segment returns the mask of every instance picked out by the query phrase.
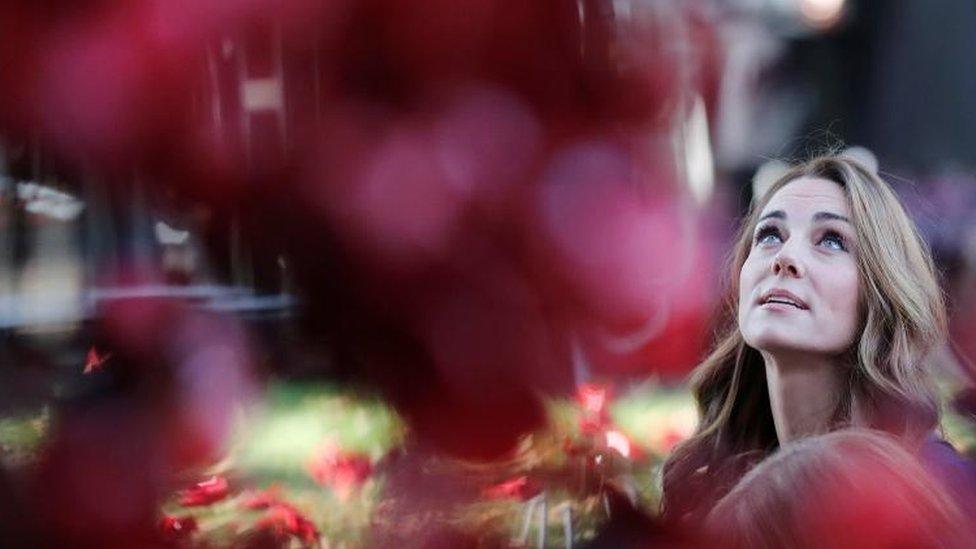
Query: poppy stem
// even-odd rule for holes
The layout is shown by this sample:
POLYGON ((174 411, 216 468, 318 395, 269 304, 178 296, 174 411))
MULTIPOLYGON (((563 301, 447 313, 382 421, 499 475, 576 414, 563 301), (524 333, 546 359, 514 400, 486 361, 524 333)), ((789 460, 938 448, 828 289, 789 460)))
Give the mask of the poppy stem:
POLYGON ((545 549, 546 542, 547 516, 548 512, 546 496, 544 491, 540 494, 541 498, 541 505, 539 521, 538 546, 541 549, 545 549))

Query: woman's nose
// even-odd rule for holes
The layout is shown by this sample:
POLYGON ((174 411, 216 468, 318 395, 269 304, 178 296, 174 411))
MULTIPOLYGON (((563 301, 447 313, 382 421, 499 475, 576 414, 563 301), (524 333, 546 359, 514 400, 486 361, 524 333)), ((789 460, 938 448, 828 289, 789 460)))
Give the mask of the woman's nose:
POLYGON ((801 277, 803 272, 799 264, 792 255, 781 250, 781 252, 775 256, 772 265, 773 273, 778 276, 781 275, 793 277, 801 277))

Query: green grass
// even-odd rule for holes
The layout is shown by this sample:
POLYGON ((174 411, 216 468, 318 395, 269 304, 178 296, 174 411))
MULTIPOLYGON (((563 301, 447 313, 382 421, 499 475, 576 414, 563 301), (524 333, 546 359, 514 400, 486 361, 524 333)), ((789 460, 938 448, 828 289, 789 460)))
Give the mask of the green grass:
POLYGON ((391 449, 401 444, 404 433, 402 424, 394 412, 379 400, 368 396, 350 394, 330 385, 273 383, 268 389, 261 405, 246 412, 240 420, 231 453, 233 466, 270 480, 288 481, 308 478, 305 471, 308 461, 324 442, 333 441, 346 450, 365 453, 374 461, 379 459, 391 449))
POLYGON ((264 515, 264 511, 250 511, 242 508, 242 489, 266 489, 273 486, 280 490, 283 499, 292 504, 312 520, 330 542, 354 545, 363 538, 378 500, 382 479, 373 477, 343 501, 328 488, 318 485, 309 474, 308 464, 325 442, 331 441, 346 451, 365 453, 374 463, 403 442, 404 430, 402 424, 393 411, 376 398, 354 394, 326 384, 271 383, 259 404, 242 412, 239 416, 228 457, 209 472, 227 474, 238 491, 235 496, 206 508, 183 509, 173 500, 164 505, 164 512, 179 515, 192 514, 199 520, 201 534, 217 546, 232 545, 264 515))
POLYGON ((37 452, 47 436, 50 422, 50 415, 48 409, 44 407, 33 413, 23 414, 12 417, 0 418, 0 465, 9 469, 18 469, 30 465, 36 458, 37 452))

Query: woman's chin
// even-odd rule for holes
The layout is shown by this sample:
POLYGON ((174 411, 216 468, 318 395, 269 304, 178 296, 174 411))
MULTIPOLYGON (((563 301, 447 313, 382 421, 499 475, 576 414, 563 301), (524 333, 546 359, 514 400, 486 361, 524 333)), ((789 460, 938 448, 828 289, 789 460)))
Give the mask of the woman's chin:
POLYGON ((811 346, 808 338, 803 338, 800 334, 784 333, 779 330, 769 330, 754 334, 745 335, 744 338, 748 345, 764 354, 770 354, 774 355, 781 354, 806 353, 821 353, 820 349, 811 346))
POLYGON ((751 342, 747 339, 746 344, 757 350, 765 356, 779 357, 800 356, 816 356, 833 357, 841 354, 843 350, 842 346, 835 349, 831 347, 811 345, 809 340, 802 340, 801 338, 775 337, 770 336, 757 338, 751 342))

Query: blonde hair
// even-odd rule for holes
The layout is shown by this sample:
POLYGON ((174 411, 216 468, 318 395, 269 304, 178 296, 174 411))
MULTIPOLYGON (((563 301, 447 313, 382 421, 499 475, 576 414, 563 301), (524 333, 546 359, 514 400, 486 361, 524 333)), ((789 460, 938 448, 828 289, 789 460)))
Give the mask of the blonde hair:
POLYGON ((942 493, 914 456, 889 435, 863 429, 846 429, 790 443, 753 469, 717 504, 707 519, 707 530, 721 539, 723 546, 733 548, 794 547, 798 548, 830 546, 853 547, 962 547, 968 544, 965 519, 950 497, 942 493))
POLYGON ((701 418, 695 434, 673 452, 664 466, 664 514, 679 517, 717 499, 748 466, 777 448, 778 444, 769 403, 763 360, 758 352, 746 344, 736 323, 738 276, 752 246, 752 237, 761 211, 780 188, 802 177, 827 179, 844 188, 858 242, 857 260, 861 293, 861 332, 846 357, 849 366, 848 387, 834 414, 836 426, 849 425, 854 408, 868 412, 869 426, 886 430, 917 443, 937 425, 939 416, 937 401, 927 379, 925 361, 931 350, 945 339, 947 322, 944 302, 930 252, 890 186, 875 173, 852 159, 831 153, 796 165, 778 178, 763 195, 754 199, 740 228, 730 261, 730 283, 726 303, 727 324, 713 351, 693 372, 691 383, 701 418))

